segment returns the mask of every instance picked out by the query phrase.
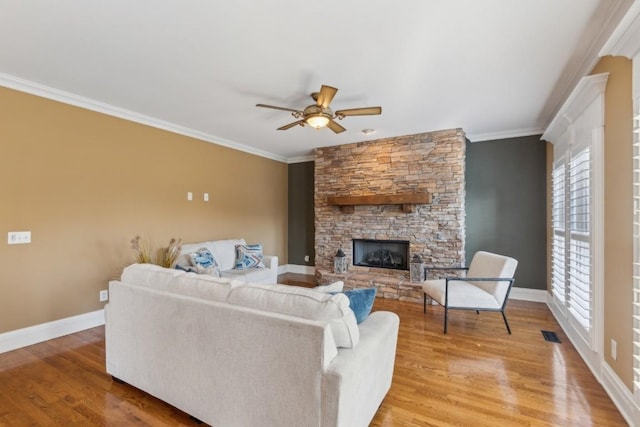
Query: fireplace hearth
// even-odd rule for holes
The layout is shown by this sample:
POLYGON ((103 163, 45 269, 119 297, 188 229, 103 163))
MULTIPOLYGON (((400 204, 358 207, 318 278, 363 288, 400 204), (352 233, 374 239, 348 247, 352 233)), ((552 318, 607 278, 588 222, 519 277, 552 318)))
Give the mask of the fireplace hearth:
POLYGON ((409 248, 409 241, 395 240, 353 239, 353 264, 359 266, 400 270, 408 270, 409 248))

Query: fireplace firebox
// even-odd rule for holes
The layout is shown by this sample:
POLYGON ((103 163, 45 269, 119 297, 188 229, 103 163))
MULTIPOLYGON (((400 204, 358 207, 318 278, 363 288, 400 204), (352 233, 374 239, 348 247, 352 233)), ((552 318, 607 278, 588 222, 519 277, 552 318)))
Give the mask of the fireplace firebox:
POLYGON ((353 264, 359 266, 394 269, 401 270, 409 270, 409 241, 393 240, 353 239, 353 264))

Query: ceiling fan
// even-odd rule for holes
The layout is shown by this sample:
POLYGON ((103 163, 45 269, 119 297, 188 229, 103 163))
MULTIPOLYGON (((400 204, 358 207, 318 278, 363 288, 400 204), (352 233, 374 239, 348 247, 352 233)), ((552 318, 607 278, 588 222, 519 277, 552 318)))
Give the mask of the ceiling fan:
POLYGON ((290 111, 294 118, 301 119, 278 128, 278 130, 286 130, 298 125, 303 126, 308 125, 314 128, 319 129, 325 126, 329 127, 335 134, 340 133, 347 130, 333 119, 342 119, 348 116, 371 115, 381 115, 382 107, 371 107, 347 109, 334 111, 328 107, 339 89, 330 86, 322 85, 320 91, 312 93, 311 97, 317 102, 308 106, 301 110, 263 104, 256 104, 257 107, 269 108, 279 110, 290 111))

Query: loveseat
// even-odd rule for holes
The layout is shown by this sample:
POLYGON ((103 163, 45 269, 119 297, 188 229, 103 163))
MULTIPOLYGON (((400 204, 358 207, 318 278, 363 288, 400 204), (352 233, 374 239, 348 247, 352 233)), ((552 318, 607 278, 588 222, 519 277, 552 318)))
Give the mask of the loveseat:
POLYGON ((248 246, 244 239, 228 239, 223 240, 209 241, 197 243, 186 244, 182 246, 176 264, 187 269, 192 265, 189 255, 196 252, 202 248, 208 249, 212 254, 217 263, 221 277, 259 283, 268 283, 273 284, 277 283, 278 269, 278 256, 262 256, 263 267, 239 269, 235 268, 236 262, 236 245, 248 246))
POLYGON ((358 325, 345 294, 331 294, 294 286, 258 284, 192 273, 146 264, 135 264, 124 269, 120 280, 109 283, 110 300, 105 308, 106 370, 113 377, 140 389, 215 427, 363 427, 369 425, 390 387, 393 373, 399 324, 398 316, 392 312, 375 311, 358 325))

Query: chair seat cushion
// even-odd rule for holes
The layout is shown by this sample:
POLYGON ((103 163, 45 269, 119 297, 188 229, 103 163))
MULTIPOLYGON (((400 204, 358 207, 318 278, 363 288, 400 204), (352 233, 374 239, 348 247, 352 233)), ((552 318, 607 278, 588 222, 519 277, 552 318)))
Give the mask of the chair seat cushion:
MULTIPOLYGON (((465 281, 449 281, 448 307, 466 308, 499 309, 502 307, 492 294, 473 284, 465 281)), ((445 305, 445 279, 439 279, 437 280, 427 280, 422 283, 422 288, 425 293, 441 305, 445 305)))

